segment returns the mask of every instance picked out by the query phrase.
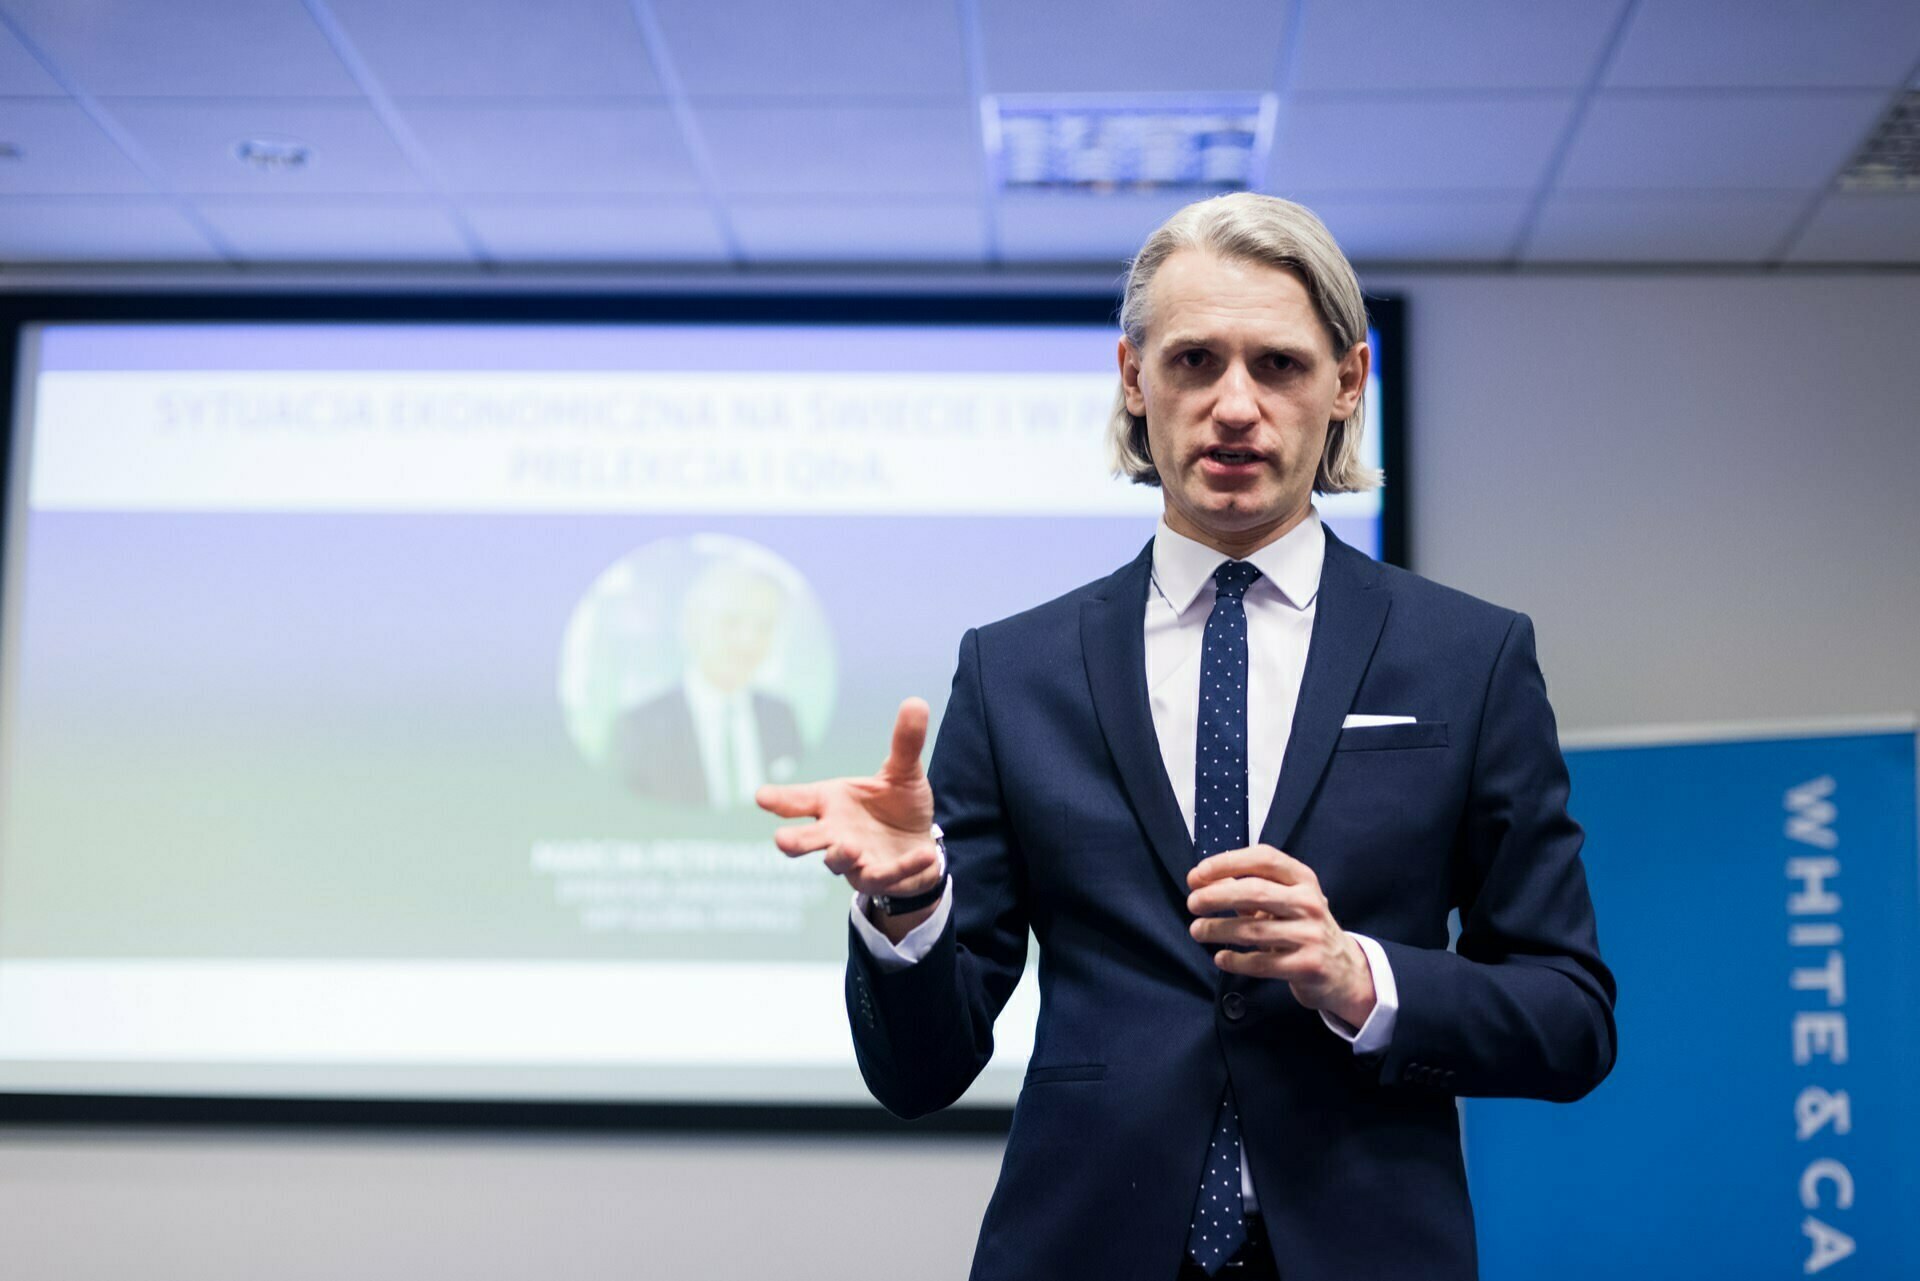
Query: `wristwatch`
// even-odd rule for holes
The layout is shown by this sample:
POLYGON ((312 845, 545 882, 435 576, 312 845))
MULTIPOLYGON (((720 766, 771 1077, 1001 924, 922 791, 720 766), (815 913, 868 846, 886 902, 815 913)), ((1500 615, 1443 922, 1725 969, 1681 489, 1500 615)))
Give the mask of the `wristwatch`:
POLYGON ((931 833, 935 844, 942 876, 939 882, 929 890, 914 895, 873 895, 870 900, 873 908, 883 915, 892 916, 902 915, 932 906, 938 902, 945 892, 948 878, 946 874, 946 857, 942 829, 935 823, 931 833))

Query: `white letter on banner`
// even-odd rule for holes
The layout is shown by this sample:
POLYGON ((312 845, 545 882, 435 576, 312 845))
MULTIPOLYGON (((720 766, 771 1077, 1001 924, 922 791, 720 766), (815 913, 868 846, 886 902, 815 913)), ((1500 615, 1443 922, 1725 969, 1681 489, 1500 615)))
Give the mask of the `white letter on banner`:
POLYGON ((1797 1138, 1803 1142, 1831 1121, 1835 1134, 1844 1135, 1850 1132, 1850 1099, 1846 1090, 1831 1092, 1819 1086, 1809 1086, 1801 1092, 1795 1103, 1797 1138))
POLYGON ((1846 1234, 1830 1227, 1809 1215, 1803 1222, 1803 1233, 1812 1241, 1812 1250, 1803 1267, 1804 1274, 1812 1275, 1853 1254, 1856 1249, 1855 1241, 1846 1234))
POLYGON ((1792 915, 1833 914, 1840 912, 1841 904, 1839 896, 1826 890, 1824 883, 1827 878, 1837 877, 1840 870, 1839 860, 1831 857, 1794 857, 1787 861, 1787 877, 1803 882, 1803 889, 1789 898, 1788 909, 1792 915))
POLYGON ((1834 1064, 1845 1064, 1848 1058, 1846 1017, 1844 1013, 1834 1013, 1801 1011, 1794 1014, 1793 1025, 1794 1060, 1797 1065, 1807 1065, 1815 1053, 1826 1053, 1834 1064))
POLYGON ((1830 1158, 1822 1158, 1811 1163, 1804 1171, 1800 1181, 1800 1193, 1803 1207, 1809 1210, 1816 1208, 1819 1203, 1818 1184, 1829 1181, 1836 1186, 1835 1206, 1843 1210, 1851 1208, 1854 1197, 1854 1184, 1851 1174, 1843 1164, 1830 1158))
POLYGON ((1823 776, 1791 789, 1785 794, 1784 803, 1789 812, 1784 831, 1789 838, 1824 849, 1836 848, 1838 836, 1831 826, 1837 816, 1837 808, 1826 799, 1835 791, 1835 781, 1829 776, 1823 776))
POLYGON ((1830 952, 1825 966, 1821 968, 1801 968, 1793 970, 1790 977, 1790 986, 1797 991, 1825 990, 1829 1006, 1837 1006, 1845 1003, 1845 993, 1842 952, 1835 950, 1830 952))

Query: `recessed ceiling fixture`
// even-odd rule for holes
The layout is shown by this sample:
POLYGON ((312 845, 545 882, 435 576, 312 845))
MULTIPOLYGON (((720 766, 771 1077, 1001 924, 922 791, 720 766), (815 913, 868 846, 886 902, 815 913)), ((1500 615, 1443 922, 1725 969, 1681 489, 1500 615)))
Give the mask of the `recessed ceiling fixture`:
POLYGON ((301 170, 309 164, 312 157, 311 148, 306 144, 294 140, 258 138, 242 140, 233 148, 237 159, 248 166, 265 172, 289 172, 301 170))
POLYGON ((1839 179, 1841 190, 1858 191, 1920 191, 1920 91, 1909 91, 1896 101, 1839 179))
POLYGON ((5 142, 0 142, 0 160, 13 160, 22 158, 24 151, 16 144, 5 142))
POLYGON ((1115 95, 1005 95, 982 99, 984 130, 997 181, 1006 190, 1071 190, 1098 194, 1170 190, 1223 191, 1254 187, 1261 176, 1272 140, 1278 98, 1268 93, 1151 98, 1115 95))

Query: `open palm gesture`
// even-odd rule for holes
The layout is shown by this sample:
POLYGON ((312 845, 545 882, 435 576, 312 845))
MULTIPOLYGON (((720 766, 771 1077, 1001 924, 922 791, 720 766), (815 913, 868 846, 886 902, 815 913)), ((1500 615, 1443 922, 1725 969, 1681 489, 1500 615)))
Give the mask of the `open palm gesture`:
POLYGON ((911 895, 934 888, 942 875, 932 835, 933 794, 920 760, 931 715, 926 701, 911 697, 899 707, 888 757, 872 777, 841 777, 817 782, 760 787, 755 798, 760 807, 785 818, 811 818, 816 821, 777 829, 774 844, 791 857, 823 850, 825 867, 846 879, 855 890, 867 894, 911 895))

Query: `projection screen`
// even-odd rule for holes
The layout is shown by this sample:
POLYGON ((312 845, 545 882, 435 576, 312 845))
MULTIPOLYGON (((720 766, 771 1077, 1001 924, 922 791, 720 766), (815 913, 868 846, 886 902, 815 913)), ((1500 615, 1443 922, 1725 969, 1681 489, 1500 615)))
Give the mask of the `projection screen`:
MULTIPOLYGON (((841 997, 849 892, 813 860, 786 860, 748 798, 757 782, 871 771, 902 697, 924 695, 939 718, 963 630, 1050 599, 1125 562, 1154 532, 1158 492, 1111 478, 1102 437, 1115 394, 1115 333, 1100 302, 1081 323, 706 320, 696 323, 280 321, 38 323, 20 328, 8 477, 0 684, 0 1092, 82 1096, 865 1105, 841 997)), ((1037 1011, 1033 964, 999 1027, 999 1053, 965 1101, 1003 1108, 1017 1093, 1037 1011)), ((1374 494, 1320 500, 1338 535, 1378 555, 1383 499, 1374 494)), ((1368 446, 1380 462, 1382 389, 1375 378, 1368 446)))

